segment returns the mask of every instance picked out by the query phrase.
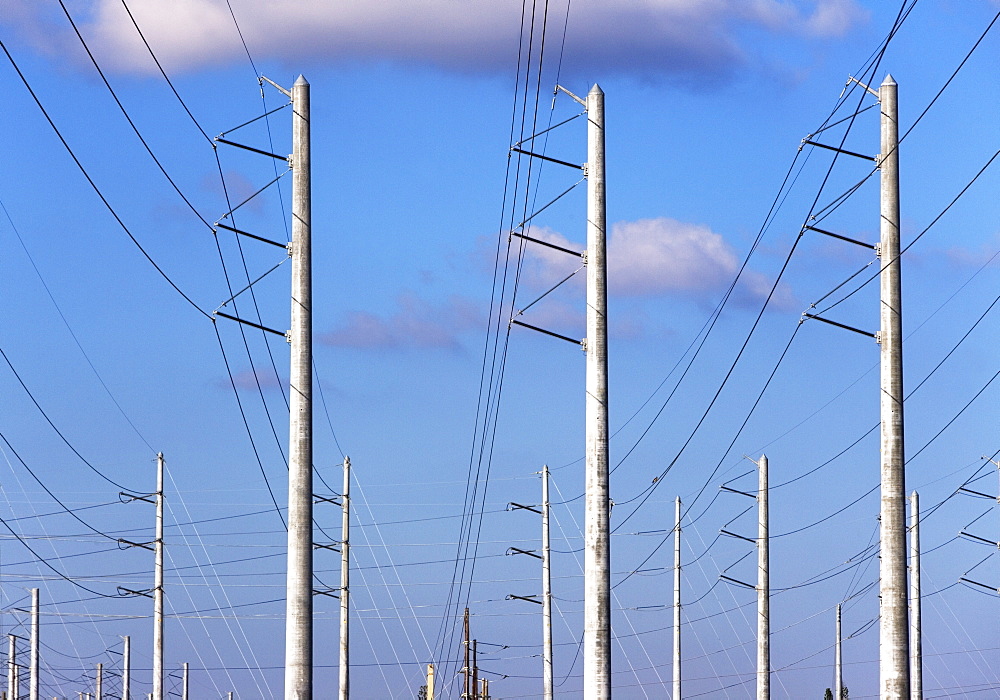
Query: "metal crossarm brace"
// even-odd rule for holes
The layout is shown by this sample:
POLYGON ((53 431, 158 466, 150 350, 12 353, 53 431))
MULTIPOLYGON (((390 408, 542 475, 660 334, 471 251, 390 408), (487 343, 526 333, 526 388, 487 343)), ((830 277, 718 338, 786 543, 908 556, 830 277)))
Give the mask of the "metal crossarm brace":
POLYGON ((149 589, 142 591, 132 590, 118 585, 117 589, 121 595, 133 595, 147 597, 152 597, 153 589, 149 589))
POLYGON ((518 554, 524 554, 538 559, 542 559, 542 556, 533 551, 520 549, 515 547, 509 547, 505 555, 518 554))
POLYGON ((724 485, 720 485, 720 490, 736 494, 743 495, 755 499, 757 498, 757 495, 755 494, 742 491, 731 488, 724 485))
POLYGON ((543 604, 543 602, 533 597, 520 596, 512 594, 508 594, 506 597, 507 600, 521 600, 538 604, 543 604))
POLYGON ((561 339, 574 344, 581 345, 582 341, 528 324, 522 322, 515 319, 511 319, 510 324, 524 327, 556 338, 561 339))
POLYGON ((118 538, 118 544, 120 545, 124 544, 130 547, 138 547, 146 549, 150 551, 154 551, 154 547, 150 546, 154 544, 154 542, 141 543, 133 542, 126 540, 122 538, 118 538))
POLYGON ((862 241, 828 231, 814 226, 806 225, 805 229, 817 232, 825 235, 869 249, 877 249, 876 245, 867 243, 862 241))
POLYGON ((729 531, 721 528, 720 533, 731 537, 743 540, 749 542, 753 544, 757 544, 757 540, 746 537, 729 531))
POLYGON ((870 161, 878 162, 878 156, 872 156, 842 149, 806 139, 802 140, 803 145, 810 145, 848 155, 870 161))
POLYGON ((513 502, 509 502, 508 505, 508 510, 522 509, 531 511, 541 515, 542 511, 537 508, 533 506, 524 505, 513 502))
POLYGON ((957 490, 968 494, 985 498, 992 500, 1000 500, 1000 499, 992 495, 976 491, 962 487, 957 490))
POLYGON ((247 325, 258 329, 267 332, 284 337, 287 337, 287 333, 275 330, 256 323, 245 320, 216 310, 213 314, 227 319, 235 321, 241 324, 247 325))
POLYGON ((527 155, 532 157, 562 165, 579 170, 584 170, 587 165, 583 165, 557 159, 547 156, 535 153, 516 147, 511 147, 511 151, 527 155))
POLYGON ((730 577, 720 574, 720 579, 740 586, 748 588, 752 590, 756 590, 756 587, 752 585, 746 583, 730 577))
POLYGON ((519 233, 513 230, 510 234, 516 237, 554 249, 563 252, 567 253, 576 257, 584 257, 585 252, 577 251, 553 244, 549 242, 519 233))
POLYGON ((964 531, 960 531, 960 535, 967 537, 974 540, 1000 548, 1000 542, 995 541, 980 537, 964 531))
POLYGON ((1000 594, 1000 588, 995 588, 991 586, 962 577, 958 580, 966 583, 981 587, 994 592, 1000 594))
POLYGON ((313 589, 313 595, 321 595, 339 599, 339 595, 333 592, 333 591, 338 589, 313 589))
POLYGON ((259 154, 271 157, 275 159, 287 161, 289 156, 283 156, 259 149, 218 137, 214 137, 215 142, 233 146, 259 154))
POLYGON ((287 249, 287 244, 274 241, 248 232, 217 222, 215 227, 224 229, 249 238, 282 248, 287 249))
POLYGON ((827 324, 873 338, 878 339, 878 335, 874 333, 869 332, 844 324, 830 320, 814 314, 804 313, 803 315, 805 318, 818 320, 827 324))

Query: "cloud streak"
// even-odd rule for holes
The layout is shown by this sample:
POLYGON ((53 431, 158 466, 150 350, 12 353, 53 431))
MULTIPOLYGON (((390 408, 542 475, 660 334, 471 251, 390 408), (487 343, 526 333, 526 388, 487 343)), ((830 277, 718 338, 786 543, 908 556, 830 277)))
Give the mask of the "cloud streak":
MULTIPOLYGON (((375 3, 299 0, 279 3, 272 0, 231 0, 233 11, 252 54, 289 61, 389 61, 424 65, 460 72, 508 72, 516 60, 522 9, 514 2, 435 0, 385 0, 375 3)), ((571 4, 564 60, 566 68, 586 75, 617 73, 680 78, 715 79, 727 77, 754 49, 737 38, 747 28, 793 37, 839 37, 867 17, 854 0, 579 0, 571 4)), ((226 0, 130 0, 129 8, 160 59, 174 72, 243 61, 245 54, 226 0)), ((154 68, 120 0, 91 0, 77 4, 86 35, 94 37, 104 59, 122 72, 152 72, 154 68)), ((20 28, 23 38, 48 51, 69 38, 51 14, 36 8, 37 0, 9 0, 8 22, 20 28)), ((562 26, 568 2, 556 2, 550 7, 550 26, 562 26)))

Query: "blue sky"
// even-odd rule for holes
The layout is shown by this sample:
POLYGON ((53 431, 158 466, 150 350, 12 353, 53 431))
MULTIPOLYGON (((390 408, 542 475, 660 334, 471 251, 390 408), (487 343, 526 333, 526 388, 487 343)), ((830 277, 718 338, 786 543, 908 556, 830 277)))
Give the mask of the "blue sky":
MULTIPOLYGON (((996 504, 954 490, 995 491, 996 369, 997 165, 977 174, 998 150, 995 27, 935 100, 1000 9, 988 0, 919 0, 870 76, 861 74, 893 25, 901 3, 866 0, 682 0, 549 3, 541 75, 536 68, 544 6, 538 3, 530 69, 518 46, 523 10, 517 3, 386 2, 362 9, 243 0, 126 3, 197 124, 163 81, 120 1, 72 0, 65 5, 137 129, 191 207, 159 171, 95 70, 58 2, 6 4, 0 38, 57 128, 128 231, 190 302, 166 282, 97 197, 5 56, 4 154, 0 349, 0 514, 2 631, 24 635, 29 588, 42 588, 44 696, 92 689, 93 666, 118 667, 123 634, 133 637, 134 693, 149 687, 151 604, 115 592, 152 586, 151 555, 115 543, 152 537, 153 507, 119 502, 118 491, 152 492, 156 451, 168 462, 167 669, 190 662, 194 697, 271 697, 282 687, 284 529, 273 503, 285 500, 287 345, 205 316, 267 269, 278 268, 239 300, 241 313, 282 331, 288 324, 288 266, 280 249, 211 233, 209 223, 282 172, 283 163, 219 146, 217 159, 207 139, 283 104, 279 93, 257 87, 258 72, 288 87, 300 72, 312 83, 316 366, 323 401, 317 403, 316 468, 335 492, 345 452, 354 465, 352 691, 356 698, 414 697, 427 661, 441 663, 447 698, 457 695, 455 621, 446 614, 470 472, 483 465, 477 492, 478 559, 463 588, 494 697, 537 696, 541 632, 537 606, 503 598, 540 591, 535 559, 503 556, 508 546, 535 547, 539 523, 530 513, 505 511, 507 502, 536 503, 542 463, 553 467, 556 677, 566 698, 580 690, 583 354, 572 345, 514 327, 490 305, 496 254, 517 207, 539 207, 577 182, 579 174, 553 166, 533 170, 530 188, 507 177, 508 151, 523 114, 546 126, 577 114, 570 98, 550 99, 555 81, 580 95, 599 81, 607 101, 612 459, 614 624, 616 697, 665 697, 670 679, 671 540, 674 497, 686 503, 684 670, 689 697, 746 697, 753 687, 754 595, 719 581, 719 574, 753 581, 752 547, 718 535, 720 527, 753 536, 752 502, 718 488, 755 489, 752 459, 766 451, 771 465, 773 689, 777 697, 819 697, 832 682, 833 607, 844 602, 846 682, 853 697, 874 697, 877 687, 877 493, 878 441, 877 347, 871 339, 800 318, 839 299, 829 318, 869 331, 877 325, 876 260, 867 250, 807 232, 789 253, 810 213, 832 231, 874 243, 878 234, 878 185, 870 163, 799 145, 825 123, 848 118, 815 138, 867 155, 878 149, 878 115, 859 87, 844 89, 851 74, 878 83, 890 71, 899 84, 902 129, 915 125, 901 149, 905 334, 906 417, 907 489, 918 489, 928 518, 922 531, 926 697, 993 697, 1000 686, 995 596, 959 578, 1000 587, 996 550, 957 533, 1000 540, 996 504), (507 342, 499 409, 487 422, 490 450, 479 450, 484 421, 479 391, 487 335, 499 319, 507 342), (702 346, 703 331, 751 250, 746 269, 702 346), (749 333, 783 265, 785 270, 758 325, 749 333), (827 206, 864 179, 842 206, 827 206)), ((583 288, 575 278, 526 312, 525 321, 574 337, 583 336, 583 288)), ((237 226, 285 242, 289 183, 286 177, 236 212, 237 226)), ((579 186, 533 221, 533 236, 582 248, 585 201, 579 186)), ((516 311, 576 268, 545 249, 528 248, 521 262, 516 311)), ((316 686, 328 695, 336 685, 337 601, 317 599, 316 686)), ((229 135, 270 151, 290 151, 287 108, 229 135)), ((571 162, 585 159, 585 129, 578 119, 549 133, 544 152, 571 162)), ((317 540, 337 538, 339 511, 319 505, 317 540)), ((337 555, 319 551, 315 566, 323 585, 339 580, 337 555)))

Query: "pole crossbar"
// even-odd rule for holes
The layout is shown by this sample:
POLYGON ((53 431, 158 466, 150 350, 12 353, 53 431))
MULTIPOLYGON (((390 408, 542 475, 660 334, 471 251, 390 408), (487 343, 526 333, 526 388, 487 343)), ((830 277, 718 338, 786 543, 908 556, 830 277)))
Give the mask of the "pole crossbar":
POLYGON ((282 243, 253 234, 246 231, 217 222, 216 221, 215 227, 224 229, 246 237, 278 247, 286 249, 288 247, 287 243, 282 243))
POLYGON ((562 160, 539 154, 516 147, 512 147, 510 151, 519 153, 542 160, 566 166, 574 169, 583 170, 584 166, 582 165, 562 160))
POLYGON ((288 337, 286 333, 252 322, 219 311, 215 311, 213 314, 227 319, 235 321, 241 324, 247 325, 258 329, 267 332, 284 337, 288 337))
POLYGON ((566 253, 578 257, 583 257, 584 253, 583 252, 570 249, 514 231, 510 234, 516 237, 566 253))
POLYGON ((844 324, 830 320, 814 314, 804 313, 803 318, 818 320, 833 326, 847 330, 876 339, 878 338, 877 334, 866 331, 844 324))
POLYGON ((150 598, 152 597, 153 589, 147 589, 142 591, 129 589, 121 586, 116 587, 120 595, 123 596, 135 595, 133 596, 141 596, 150 598))
POLYGON ((720 579, 730 583, 744 587, 752 590, 756 590, 756 586, 751 585, 728 576, 720 574, 720 579))
POLYGON ((232 146, 276 159, 288 161, 288 156, 283 156, 232 141, 219 137, 215 137, 213 141, 232 146))
POLYGON ((524 550, 519 548, 513 547, 508 547, 506 554, 508 556, 515 554, 523 554, 539 559, 543 557, 532 550, 524 550))
POLYGON ((138 547, 146 549, 150 551, 154 551, 154 542, 148 542, 144 543, 132 542, 122 538, 118 538, 118 544, 121 545, 123 544, 129 547, 138 547))
POLYGON ((964 577, 960 577, 959 581, 978 586, 997 593, 1000 594, 1000 588, 996 588, 992 586, 968 579, 964 577))
POLYGON ((578 345, 582 345, 582 341, 544 329, 528 324, 522 322, 515 319, 511 319, 510 324, 524 327, 571 343, 578 345))
POLYGON ((541 515, 542 511, 536 507, 532 506, 525 505, 513 502, 509 502, 508 505, 508 510, 512 510, 521 509, 528 510, 541 515))
POLYGON ((756 499, 757 495, 752 493, 741 491, 724 485, 720 485, 720 490, 756 499))
POLYGON ((802 145, 810 145, 837 152, 842 154, 851 156, 870 161, 878 161, 878 157, 859 153, 824 144, 807 139, 802 140, 802 145))
POLYGON ((960 531, 960 535, 970 538, 970 539, 994 546, 1000 547, 1000 542, 995 541, 984 538, 964 531, 960 531))
POLYGON ((866 248, 875 250, 877 246, 855 239, 823 229, 814 226, 806 225, 805 229, 819 233, 866 248))
POLYGON ((543 601, 537 599, 537 596, 520 596, 512 594, 508 594, 506 597, 507 600, 521 600, 534 603, 541 605, 543 604, 543 601))
POLYGON ((720 534, 743 540, 751 543, 756 544, 758 540, 746 537, 732 532, 724 529, 720 529, 720 534))
POLYGON ((957 491, 972 495, 985 498, 992 500, 1000 500, 997 496, 976 491, 962 487, 960 487, 957 491))

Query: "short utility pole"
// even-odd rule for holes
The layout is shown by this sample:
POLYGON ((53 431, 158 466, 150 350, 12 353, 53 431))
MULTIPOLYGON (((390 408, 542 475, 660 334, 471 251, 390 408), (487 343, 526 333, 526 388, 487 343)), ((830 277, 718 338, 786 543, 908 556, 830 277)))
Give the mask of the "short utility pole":
POLYGON ((32 603, 31 618, 30 657, 29 700, 39 700, 39 651, 40 647, 39 602, 39 589, 34 587, 31 591, 31 599, 32 603))
POLYGON ((339 700, 348 700, 349 694, 349 546, 350 506, 350 458, 345 456, 343 467, 343 489, 341 497, 342 515, 341 565, 340 606, 339 676, 339 700))
POLYGON ((292 239, 289 250, 292 260, 290 350, 290 394, 288 536, 286 602, 285 700, 311 700, 313 696, 313 500, 312 315, 310 137, 310 85, 301 74, 292 87, 293 152, 290 160, 292 171, 292 239))
POLYGON ((542 637, 543 683, 542 696, 543 700, 552 700, 554 691, 553 670, 551 601, 550 528, 549 470, 547 465, 543 465, 542 474, 542 505, 538 507, 516 503, 508 503, 508 510, 527 510, 541 515, 542 531, 541 535, 542 549, 541 556, 535 551, 512 547, 508 547, 507 554, 523 554, 542 560, 542 593, 540 601, 537 595, 525 596, 509 594, 507 600, 521 600, 542 605, 542 637))
POLYGON ((122 691, 121 700, 131 700, 130 686, 131 674, 131 659, 130 636, 126 635, 123 639, 122 672, 122 691))
POLYGON ((914 491, 910 495, 910 636, 910 670, 911 700, 923 700, 922 675, 922 641, 921 596, 920 547, 920 536, 919 531, 920 521, 918 492, 914 491))
POLYGON ((13 634, 8 634, 8 681, 7 686, 8 697, 13 700, 19 697, 20 692, 19 688, 18 679, 17 651, 16 644, 17 637, 13 634))
POLYGON ((154 606, 153 661, 153 700, 164 700, 163 685, 164 620, 163 539, 164 495, 164 461, 162 453, 158 453, 157 458, 156 524, 155 541, 154 545, 155 559, 154 586, 153 590, 154 606))
POLYGON ((183 664, 182 687, 182 700, 189 700, 189 665, 187 661, 183 664))
POLYGON ((98 663, 96 669, 96 673, 95 694, 96 700, 103 700, 103 663, 98 663))
POLYGON ((880 553, 880 695, 883 700, 910 700, 909 653, 907 589, 906 501, 904 467, 905 460, 904 443, 900 239, 899 158, 897 83, 888 74, 879 89, 881 109, 880 198, 880 347, 881 476, 880 553))
POLYGON ((471 662, 470 655, 471 651, 469 621, 469 610, 466 606, 464 613, 463 636, 464 664, 462 670, 464 685, 463 692, 461 696, 462 700, 471 700, 473 696, 471 686, 471 662))
POLYGON ((769 515, 768 492, 768 459, 763 454, 758 462, 759 482, 757 498, 758 502, 758 577, 757 594, 758 600, 757 623, 757 700, 770 700, 770 649, 769 598, 770 594, 769 577, 769 515))
POLYGON ((842 617, 841 604, 838 604, 836 608, 835 647, 835 667, 834 694, 835 700, 842 700, 843 696, 842 650, 842 617))
POLYGON ((610 527, 609 467, 606 224, 605 153, 605 127, 604 92, 595 83, 586 99, 588 126, 587 196, 586 367, 586 440, 585 467, 586 477, 584 632, 584 700, 609 700, 611 696, 610 527))
POLYGON ((672 700, 681 700, 681 633, 680 629, 681 621, 681 498, 676 496, 675 503, 674 545, 673 614, 673 691, 672 700))

